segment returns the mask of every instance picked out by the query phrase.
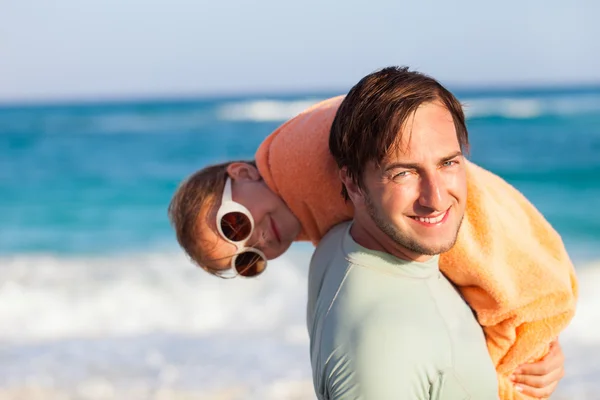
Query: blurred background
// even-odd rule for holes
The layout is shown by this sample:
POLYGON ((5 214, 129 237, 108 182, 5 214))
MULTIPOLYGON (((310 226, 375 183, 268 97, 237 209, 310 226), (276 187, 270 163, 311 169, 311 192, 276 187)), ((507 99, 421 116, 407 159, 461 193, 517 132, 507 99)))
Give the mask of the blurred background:
POLYGON ((465 104, 472 143, 472 160, 509 180, 531 200, 562 235, 582 281, 578 314, 561 339, 566 358, 566 375, 552 399, 597 399, 600 349, 600 295, 596 289, 600 283, 600 43, 600 4, 597 0, 461 1, 298 1, 71 0, 0 0, 0 399, 314 399, 305 326, 306 277, 312 246, 297 243, 258 279, 222 281, 194 267, 178 248, 165 211, 175 188, 184 177, 205 165, 234 158, 252 158, 258 145, 277 126, 320 99, 345 93, 364 75, 388 65, 406 65, 438 78, 465 104))

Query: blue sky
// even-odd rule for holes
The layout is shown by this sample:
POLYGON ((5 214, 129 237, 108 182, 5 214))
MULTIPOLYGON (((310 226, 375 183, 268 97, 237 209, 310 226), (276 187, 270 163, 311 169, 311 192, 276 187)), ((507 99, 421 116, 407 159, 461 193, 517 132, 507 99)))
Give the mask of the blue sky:
POLYGON ((339 1, 227 0, 51 0, 0 0, 0 101, 42 99, 66 99, 108 97, 133 97, 328 89, 347 89, 365 74, 387 65, 409 65, 452 85, 526 85, 600 82, 600 0, 506 0, 502 2, 402 0, 339 1))

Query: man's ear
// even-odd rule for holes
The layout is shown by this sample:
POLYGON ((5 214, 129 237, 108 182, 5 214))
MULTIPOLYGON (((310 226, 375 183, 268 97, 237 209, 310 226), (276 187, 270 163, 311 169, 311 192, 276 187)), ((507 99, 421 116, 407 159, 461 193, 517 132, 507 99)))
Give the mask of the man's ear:
POLYGON ((229 164, 227 168, 227 172, 230 178, 234 180, 243 181, 258 181, 262 179, 262 178, 257 168, 253 165, 243 162, 234 162, 229 164))
POLYGON ((340 179, 345 187, 349 197, 352 202, 355 206, 364 202, 364 198, 362 190, 353 180, 349 175, 346 167, 342 167, 338 173, 340 179))

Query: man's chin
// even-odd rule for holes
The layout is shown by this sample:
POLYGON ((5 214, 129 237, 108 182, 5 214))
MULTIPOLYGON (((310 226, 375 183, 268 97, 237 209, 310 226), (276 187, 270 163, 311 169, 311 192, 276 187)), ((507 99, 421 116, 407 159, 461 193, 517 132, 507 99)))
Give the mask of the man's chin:
POLYGON ((441 254, 446 252, 453 248, 457 240, 458 236, 459 227, 452 230, 452 233, 447 231, 442 236, 439 231, 436 235, 419 235, 416 231, 414 238, 418 240, 413 240, 414 249, 410 249, 424 255, 432 256, 441 254))
POLYGON ((434 244, 436 245, 421 243, 415 243, 415 246, 411 250, 420 254, 429 256, 433 256, 441 254, 451 250, 455 243, 455 240, 452 241, 449 241, 444 243, 434 244))

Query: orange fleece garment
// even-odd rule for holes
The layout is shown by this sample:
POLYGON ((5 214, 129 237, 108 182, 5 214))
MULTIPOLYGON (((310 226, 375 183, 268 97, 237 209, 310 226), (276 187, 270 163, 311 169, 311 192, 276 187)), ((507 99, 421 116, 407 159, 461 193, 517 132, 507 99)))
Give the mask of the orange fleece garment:
MULTIPOLYGON (((518 365, 543 357, 547 352, 550 344, 568 324, 574 315, 578 288, 574 269, 560 236, 529 201, 513 187, 499 177, 467 161, 467 175, 468 195, 465 215, 455 247, 440 257, 440 269, 456 286, 475 313, 484 331, 489 352, 498 373, 500 398, 506 400, 530 398, 515 390, 508 377, 518 365)), ((338 168, 328 148, 330 128, 343 95, 319 103, 286 122, 265 139, 255 154, 258 168, 267 185, 284 200, 301 222, 303 230, 297 240, 309 240, 316 245, 332 226, 353 218, 353 209, 350 202, 345 203, 341 195, 341 183, 337 174, 338 168)))

